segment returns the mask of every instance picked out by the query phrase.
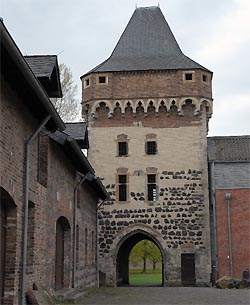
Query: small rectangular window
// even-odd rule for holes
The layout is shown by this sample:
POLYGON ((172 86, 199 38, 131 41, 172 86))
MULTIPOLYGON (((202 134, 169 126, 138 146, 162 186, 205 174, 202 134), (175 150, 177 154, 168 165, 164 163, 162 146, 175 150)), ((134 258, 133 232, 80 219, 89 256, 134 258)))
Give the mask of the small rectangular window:
POLYGON ((202 77, 203 82, 207 82, 207 75, 203 74, 202 77))
POLYGON ((90 81, 89 78, 84 81, 85 87, 88 87, 90 85, 90 81))
POLYGON ((157 197, 157 192, 156 179, 156 175, 154 174, 150 174, 148 175, 147 176, 147 180, 148 196, 148 201, 156 201, 157 197))
POLYGON ((146 154, 151 155, 155 155, 157 152, 157 145, 156 141, 147 141, 146 144, 146 154))
POLYGON ((128 155, 128 143, 126 142, 118 142, 118 155, 120 156, 124 156, 128 155))
POLYGON ((185 73, 185 80, 190 81, 193 79, 193 74, 191 73, 185 73))
POLYGON ((119 197, 119 201, 127 201, 127 176, 125 175, 119 175, 118 178, 118 185, 119 197))
POLYGON ((99 76, 99 83, 101 84, 106 83, 106 76, 99 76))

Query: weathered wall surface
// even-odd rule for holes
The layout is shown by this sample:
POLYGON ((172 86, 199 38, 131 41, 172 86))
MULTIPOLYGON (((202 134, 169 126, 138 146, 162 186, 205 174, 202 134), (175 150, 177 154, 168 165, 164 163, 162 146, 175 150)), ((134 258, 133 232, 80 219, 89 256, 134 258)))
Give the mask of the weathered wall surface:
MULTIPOLYGON (((26 290, 33 289, 33 284, 46 287, 53 291, 55 287, 55 258, 56 236, 56 222, 61 217, 65 217, 69 223, 70 228, 68 236, 68 252, 65 258, 65 287, 70 287, 72 282, 73 219, 73 203, 74 189, 76 181, 75 168, 64 153, 61 146, 46 138, 43 142, 38 143, 38 138, 30 147, 30 183, 29 206, 28 243, 27 253, 26 290), (38 172, 42 170, 42 176, 38 172)), ((18 304, 19 300, 22 247, 24 187, 25 142, 32 135, 38 124, 16 93, 2 77, 1 82, 1 122, 0 126, 1 130, 1 209, 5 209, 7 215, 4 281, 4 301, 9 304, 18 304)), ((96 260, 96 204, 98 199, 89 185, 83 185, 81 189, 81 197, 78 210, 78 253, 76 286, 94 286, 96 282, 95 264, 96 260)))
MULTIPOLYGON (((1 133, 1 191, 7 193, 11 199, 3 200, 1 204, 6 205, 7 215, 6 248, 4 292, 5 291, 4 301, 17 304, 19 295, 18 294, 20 282, 19 281, 21 269, 21 260, 22 222, 24 195, 24 159, 25 157, 24 144, 32 134, 38 123, 34 120, 32 115, 23 104, 21 99, 2 77, 1 82, 1 125, 0 123, 1 133)), ((37 215, 43 212, 43 204, 46 199, 46 189, 37 182, 37 155, 38 144, 36 140, 30 147, 30 173, 31 177, 30 190, 30 205, 34 208, 33 212, 37 215)), ((27 286, 30 287, 36 277, 38 284, 44 280, 44 271, 42 267, 42 262, 37 262, 38 256, 45 254, 44 247, 41 247, 40 241, 36 239, 28 245, 33 247, 34 251, 32 258, 29 250, 27 255, 33 260, 28 262, 27 267, 27 286)), ((29 228, 29 234, 33 234, 35 230, 39 230, 37 224, 36 228, 31 226, 29 228)), ((44 239, 44 231, 40 231, 41 242, 44 239)))
POLYGON ((196 284, 208 284, 210 277, 210 252, 208 198, 207 163, 206 150, 206 126, 207 120, 205 107, 199 116, 194 116, 194 105, 184 105, 184 116, 179 116, 175 109, 171 110, 169 114, 164 109, 157 117, 153 109, 146 117, 138 111, 133 117, 132 111, 128 109, 123 117, 115 112, 112 118, 108 119, 108 112, 104 105, 96 109, 96 119, 90 119, 89 126, 90 147, 89 158, 96 170, 97 175, 101 177, 112 198, 110 202, 106 203, 99 215, 99 223, 100 269, 106 274, 107 284, 116 284, 115 256, 116 250, 113 241, 118 238, 120 233, 131 228, 132 233, 134 225, 150 226, 163 241, 162 246, 166 256, 164 275, 166 285, 181 285, 181 253, 195 253, 196 261, 196 284), (119 170, 125 170, 128 176, 128 192, 129 196, 127 202, 117 202, 117 177, 119 170), (153 170, 157 176, 158 197, 156 201, 147 201, 147 174, 153 170), (117 151, 117 137, 122 134, 126 135, 128 144, 128 156, 119 157, 117 151), (145 143, 148 136, 153 134, 157 144, 157 155, 145 155, 145 143))
POLYGON ((238 189, 216 190, 216 207, 217 229, 218 257, 218 277, 226 275, 230 275, 229 245, 228 226, 227 203, 225 196, 225 192, 230 192, 232 196, 230 202, 231 239, 232 249, 232 254, 233 276, 238 279, 242 279, 242 272, 250 266, 250 254, 249 250, 250 244, 250 239, 249 235, 250 227, 249 221, 250 217, 250 188, 246 189, 238 189))
POLYGON ((179 96, 202 96, 210 99, 212 95, 211 88, 211 79, 212 77, 210 72, 205 72, 199 69, 190 72, 194 72, 194 81, 188 82, 183 81, 183 74, 190 71, 174 70, 166 71, 132 72, 102 73, 104 74, 97 73, 93 73, 87 76, 83 80, 82 96, 84 102, 97 99, 119 99, 123 98, 127 99, 138 98, 152 98, 170 96, 174 97, 179 96), (108 76, 108 84, 98 84, 98 77, 102 75, 108 76), (90 85, 86 88, 84 85, 84 81, 87 77, 90 81, 90 85), (202 75, 207 75, 207 83, 202 81, 202 75))

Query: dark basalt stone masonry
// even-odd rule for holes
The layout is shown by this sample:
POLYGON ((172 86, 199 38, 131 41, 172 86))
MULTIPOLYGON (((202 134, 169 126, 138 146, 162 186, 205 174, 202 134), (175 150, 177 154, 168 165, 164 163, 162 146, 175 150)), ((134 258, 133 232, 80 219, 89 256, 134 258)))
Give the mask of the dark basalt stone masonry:
MULTIPOLYGON (((138 209, 114 209, 110 211, 101 210, 99 216, 99 222, 100 230, 99 234, 100 256, 104 258, 104 253, 108 253, 115 237, 118 232, 129 225, 136 224, 145 224, 152 225, 154 229, 158 230, 163 238, 166 242, 168 248, 177 248, 181 245, 192 243, 201 248, 205 246, 202 238, 204 227, 203 211, 204 209, 204 196, 202 192, 201 176, 202 172, 190 169, 186 172, 182 171, 173 172, 163 171, 160 177, 161 180, 178 179, 183 181, 183 187, 168 187, 159 189, 159 202, 157 206, 152 205, 150 208, 140 208, 140 201, 145 201, 144 193, 139 193, 134 190, 130 194, 134 201, 138 201, 138 209)), ((111 197, 110 201, 105 202, 105 205, 114 205, 116 193, 114 184, 106 186, 111 197)))

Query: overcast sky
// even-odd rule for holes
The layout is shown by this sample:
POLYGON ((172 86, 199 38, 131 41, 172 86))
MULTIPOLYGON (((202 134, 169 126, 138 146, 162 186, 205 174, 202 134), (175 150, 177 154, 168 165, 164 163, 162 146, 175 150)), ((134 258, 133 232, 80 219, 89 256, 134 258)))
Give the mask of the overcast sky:
MULTIPOLYGON (((243 135, 250 134, 250 62, 249 58, 250 50, 250 0, 160 0, 160 7, 184 54, 214 72, 213 83, 214 112, 209 125, 210 129, 209 136, 230 135, 243 135)), ((63 62, 71 68, 78 87, 79 103, 80 101, 81 86, 79 77, 109 57, 111 53, 134 11, 136 6, 147 6, 158 5, 158 0, 5 0, 1 0, 0 15, 13 38, 24 55, 49 54, 58 54, 59 62, 63 62)))

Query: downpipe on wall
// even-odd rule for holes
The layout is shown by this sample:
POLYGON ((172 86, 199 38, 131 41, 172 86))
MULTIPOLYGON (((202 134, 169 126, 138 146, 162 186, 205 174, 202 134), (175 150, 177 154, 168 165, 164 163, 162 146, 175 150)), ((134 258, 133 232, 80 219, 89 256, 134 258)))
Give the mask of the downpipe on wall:
POLYGON ((232 246, 231 229, 231 215, 230 206, 231 194, 230 192, 226 192, 225 194, 225 198, 227 201, 227 213, 228 227, 228 231, 229 249, 229 263, 230 275, 232 278, 233 274, 233 269, 232 252, 232 246))
POLYGON ((98 216, 98 212, 102 205, 104 204, 105 200, 104 200, 97 206, 96 211, 96 277, 97 283, 97 287, 98 289, 100 285, 99 282, 99 236, 98 238, 99 234, 98 216))
POLYGON ((27 141, 25 144, 25 182, 24 203, 24 208, 23 229, 23 233, 22 254, 22 259, 21 280, 20 295, 21 301, 21 305, 25 305, 25 300, 26 280, 26 276, 27 254, 27 245, 28 223, 28 209, 29 195, 30 177, 29 173, 30 153, 30 146, 37 137, 38 136, 40 132, 49 120, 51 117, 51 115, 48 115, 41 123, 31 136, 27 141))

